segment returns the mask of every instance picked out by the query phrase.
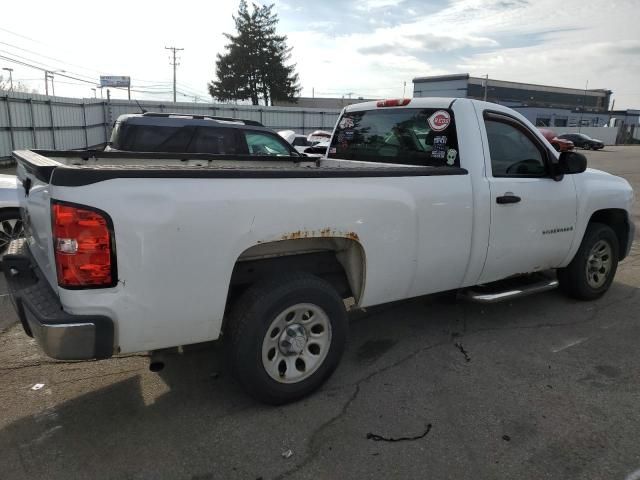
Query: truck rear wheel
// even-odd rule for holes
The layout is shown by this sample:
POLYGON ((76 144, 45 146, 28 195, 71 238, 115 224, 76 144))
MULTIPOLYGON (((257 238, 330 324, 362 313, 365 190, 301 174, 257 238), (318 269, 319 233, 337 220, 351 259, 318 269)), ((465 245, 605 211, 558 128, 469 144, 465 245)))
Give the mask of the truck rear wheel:
POLYGON ((616 234, 609 226, 599 223, 590 223, 587 228, 581 244, 574 258, 568 266, 557 271, 560 288, 571 297, 583 300, 591 300, 599 298, 608 290, 614 278, 617 268, 619 256, 618 240, 616 234))
POLYGON ((24 235, 24 230, 23 225, 19 211, 16 207, 7 209, 0 210, 0 261, 5 253, 10 242, 15 239, 22 238, 24 235))
POLYGON ((330 284, 316 276, 304 273, 295 273, 264 281, 249 288, 238 300, 230 315, 227 331, 229 337, 227 346, 234 375, 246 391, 255 398, 265 403, 281 404, 297 400, 313 392, 328 378, 338 365, 346 343, 348 324, 346 310, 342 299, 330 284))

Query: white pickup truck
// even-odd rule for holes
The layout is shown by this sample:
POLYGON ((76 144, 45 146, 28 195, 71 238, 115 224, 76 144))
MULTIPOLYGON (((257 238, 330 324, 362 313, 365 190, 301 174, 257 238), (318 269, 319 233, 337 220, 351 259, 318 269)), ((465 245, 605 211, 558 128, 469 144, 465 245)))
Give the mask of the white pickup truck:
POLYGON ((232 369, 247 391, 262 401, 276 404, 298 399, 316 389, 336 368, 347 341, 347 298, 358 308, 444 291, 456 291, 478 301, 493 301, 558 286, 574 298, 594 299, 605 293, 613 281, 618 261, 628 254, 635 233, 630 213, 634 193, 626 180, 586 167, 586 157, 574 152, 558 154, 526 119, 506 107, 465 99, 423 98, 362 103, 345 108, 335 128, 327 157, 321 159, 261 158, 214 159, 205 155, 16 151, 18 177, 25 191, 21 204, 27 239, 12 242, 3 264, 23 326, 51 357, 62 359, 106 358, 121 353, 151 351, 219 339, 226 344, 232 369))

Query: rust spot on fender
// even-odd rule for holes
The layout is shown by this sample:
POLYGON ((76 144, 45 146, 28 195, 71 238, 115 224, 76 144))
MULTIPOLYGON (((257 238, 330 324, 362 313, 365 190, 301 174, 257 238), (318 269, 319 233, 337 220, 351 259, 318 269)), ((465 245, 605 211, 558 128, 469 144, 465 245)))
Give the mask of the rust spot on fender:
POLYGON ((346 237, 350 239, 355 241, 359 241, 359 237, 356 232, 348 232, 346 235, 346 237))
POLYGON ((346 232, 337 230, 330 227, 326 227, 319 230, 299 230, 287 233, 280 236, 280 240, 292 240, 308 238, 317 238, 340 237, 347 238, 352 240, 359 241, 359 236, 354 232, 350 231, 346 232))
POLYGON ((280 239, 283 240, 292 240, 296 239, 309 238, 310 236, 310 232, 308 231, 302 230, 298 230, 293 232, 287 233, 282 235, 280 239))

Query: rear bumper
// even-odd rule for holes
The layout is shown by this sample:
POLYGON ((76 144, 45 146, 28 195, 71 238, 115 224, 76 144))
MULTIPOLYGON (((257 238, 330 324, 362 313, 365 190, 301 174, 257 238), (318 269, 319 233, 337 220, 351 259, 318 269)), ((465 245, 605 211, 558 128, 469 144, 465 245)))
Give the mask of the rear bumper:
POLYGON ((114 345, 114 323, 109 317, 97 315, 72 315, 65 312, 58 297, 46 281, 29 253, 25 239, 12 241, 3 259, 2 265, 11 295, 11 299, 25 331, 30 336, 34 337, 45 353, 54 359, 75 360, 108 358, 113 355, 114 345))

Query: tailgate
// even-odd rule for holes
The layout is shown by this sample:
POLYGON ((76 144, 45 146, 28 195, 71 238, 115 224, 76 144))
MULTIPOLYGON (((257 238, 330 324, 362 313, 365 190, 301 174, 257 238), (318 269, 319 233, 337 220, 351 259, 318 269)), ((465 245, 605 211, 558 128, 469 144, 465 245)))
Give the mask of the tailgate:
POLYGON ((29 249, 36 262, 49 284, 57 291, 57 283, 52 241, 49 181, 51 174, 58 163, 48 158, 31 151, 17 151, 12 153, 17 162, 17 173, 18 180, 22 187, 24 195, 20 195, 20 207, 29 249))

